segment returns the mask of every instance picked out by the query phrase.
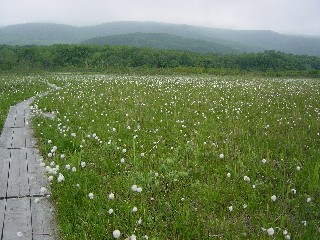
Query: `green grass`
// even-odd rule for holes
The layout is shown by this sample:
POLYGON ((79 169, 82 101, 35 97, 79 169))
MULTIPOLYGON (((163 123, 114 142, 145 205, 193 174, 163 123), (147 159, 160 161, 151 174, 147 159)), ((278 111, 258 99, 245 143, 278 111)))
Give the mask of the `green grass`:
POLYGON ((298 79, 285 79, 179 76, 172 77, 158 76, 148 76, 59 74, 50 76, 50 82, 57 84, 61 89, 34 101, 34 111, 54 112, 57 117, 50 120, 39 115, 33 122, 40 147, 47 164, 48 176, 53 176, 52 194, 56 207, 62 239, 112 239, 112 232, 117 228, 121 233, 120 240, 135 234, 140 240, 146 235, 151 239, 285 239, 284 230, 294 239, 320 239, 320 182, 319 178, 320 154, 319 120, 320 80, 298 79), (142 188, 142 192, 136 192, 131 189, 132 184, 142 188), (270 237, 265 229, 273 228, 275 233, 270 237), (59 173, 65 177, 64 181, 56 181, 59 173), (75 172, 67 169, 66 164, 76 168, 75 172), (112 201, 108 197, 111 192, 116 196, 112 201), (88 197, 88 193, 93 193, 93 200, 88 197), (244 180, 245 175, 250 178, 250 182, 244 180), (277 197, 276 201, 270 200, 273 195, 277 197), (81 168, 81 162, 85 162, 86 166, 81 168), (133 207, 137 207, 137 212, 132 212, 133 207), (109 209, 113 209, 113 213, 109 215, 109 209))
POLYGON ((38 93, 43 92, 49 89, 45 81, 42 77, 34 75, 28 75, 0 74, 0 133, 1 133, 9 108, 14 105, 33 96, 34 96, 38 93))

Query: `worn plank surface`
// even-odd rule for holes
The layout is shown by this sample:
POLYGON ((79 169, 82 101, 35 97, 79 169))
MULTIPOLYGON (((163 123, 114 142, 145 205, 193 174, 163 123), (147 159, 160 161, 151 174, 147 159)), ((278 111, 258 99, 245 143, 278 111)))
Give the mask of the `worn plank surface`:
POLYGON ((32 129, 28 123, 31 117, 29 106, 33 99, 32 98, 10 108, 0 139, 0 240, 22 239, 29 240, 52 240, 57 239, 57 226, 53 206, 48 195, 39 193, 42 186, 48 186, 45 176, 45 168, 40 165, 42 158, 37 147, 36 141, 32 134, 32 129))
POLYGON ((31 205, 32 220, 33 238, 35 240, 35 239, 40 240, 40 239, 45 240, 52 240, 54 239, 54 235, 56 230, 54 226, 55 217, 53 207, 51 203, 48 199, 47 197, 42 197, 38 198, 39 202, 35 204, 35 198, 32 198, 31 205), (42 207, 46 205, 46 208, 42 207), (47 208, 49 208, 49 212, 48 210, 47 208))
POLYGON ((19 197, 28 196, 29 194, 28 168, 26 154, 26 149, 11 149, 10 167, 9 172, 7 192, 7 197, 19 197))
POLYGON ((3 228, 3 239, 26 239, 31 240, 32 238, 31 214, 30 207, 30 198, 14 198, 7 201, 7 203, 3 228))
POLYGON ((42 159, 40 155, 39 150, 35 148, 27 148, 26 151, 27 151, 28 171, 29 181, 29 185, 30 195, 32 196, 36 195, 40 195, 40 191, 41 187, 46 185, 48 184, 45 177, 45 168, 40 166, 41 160, 42 159))
POLYGON ((8 149, 1 149, 0 147, 0 199, 4 198, 6 197, 7 187, 8 176, 9 172, 10 154, 10 150, 8 149))
POLYGON ((1 201, 0 199, 0 233, 2 233, 2 231, 4 220, 5 207, 6 203, 6 199, 2 199, 1 201))

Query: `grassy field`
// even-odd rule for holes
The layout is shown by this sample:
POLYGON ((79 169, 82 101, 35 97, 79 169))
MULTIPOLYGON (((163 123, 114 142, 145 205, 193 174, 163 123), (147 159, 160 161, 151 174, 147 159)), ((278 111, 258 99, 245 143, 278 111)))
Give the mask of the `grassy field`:
POLYGON ((5 120, 10 106, 14 105, 35 95, 41 92, 48 90, 49 88, 45 81, 41 76, 31 75, 27 76, 10 74, 0 75, 0 133, 1 133, 3 126, 5 120))
POLYGON ((52 195, 55 202, 62 239, 112 239, 120 234, 119 239, 171 239, 320 239, 320 182, 319 178, 320 158, 320 80, 217 77, 186 77, 58 74, 41 77, 63 88, 36 100, 32 108, 35 113, 48 112, 55 114, 55 119, 46 118, 39 114, 33 121, 40 148, 45 159, 48 179, 51 183, 52 195))

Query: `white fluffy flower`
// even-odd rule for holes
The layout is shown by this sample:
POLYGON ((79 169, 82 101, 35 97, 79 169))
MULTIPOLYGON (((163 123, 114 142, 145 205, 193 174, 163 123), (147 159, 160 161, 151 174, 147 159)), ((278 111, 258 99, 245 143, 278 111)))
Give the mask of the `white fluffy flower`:
POLYGON ((57 179, 59 183, 60 182, 61 182, 65 180, 65 178, 60 172, 57 179))
POLYGON ((137 210, 137 207, 134 207, 132 210, 132 212, 135 212, 133 213, 137 212, 138 208, 137 210))
POLYGON ((136 240, 138 238, 133 234, 132 234, 129 239, 132 240, 136 240))
POLYGON ((70 170, 71 166, 70 168, 70 164, 66 164, 68 165, 65 165, 65 168, 68 170, 70 170))
POLYGON ((227 173, 227 177, 230 178, 231 177, 231 173, 229 173, 231 172, 227 173))
POLYGON ((266 163, 268 161, 266 159, 262 159, 262 163, 266 163))
POLYGON ((40 194, 45 194, 47 192, 47 188, 45 187, 41 187, 40 192, 40 194))
POLYGON ((230 212, 233 211, 233 206, 229 206, 228 208, 230 212))
POLYGON ((81 166, 82 168, 86 167, 86 162, 81 162, 81 166))
POLYGON ((114 230, 113 233, 113 237, 115 238, 119 238, 121 234, 119 230, 114 230))
POLYGON ((114 196, 115 197, 113 193, 110 193, 108 197, 110 200, 114 200, 114 196))
POLYGON ((109 209, 108 213, 111 214, 115 211, 113 209, 109 209))
POLYGON ((274 194, 272 197, 271 195, 271 200, 274 201, 276 201, 277 198, 274 194))
POLYGON ((267 232, 269 236, 273 236, 274 234, 274 230, 271 226, 271 228, 269 228, 268 227, 267 232))
POLYGON ((307 201, 308 204, 311 200, 311 198, 309 196, 306 201, 307 201))
POLYGON ((220 159, 223 159, 224 158, 224 154, 222 152, 219 156, 220 159))
POLYGON ((89 193, 88 195, 89 199, 93 199, 94 195, 93 193, 89 193))
POLYGON ((244 176, 244 181, 250 182, 250 177, 246 176, 244 176))
POLYGON ((131 189, 134 191, 137 191, 137 187, 138 189, 137 185, 132 185, 131 189))

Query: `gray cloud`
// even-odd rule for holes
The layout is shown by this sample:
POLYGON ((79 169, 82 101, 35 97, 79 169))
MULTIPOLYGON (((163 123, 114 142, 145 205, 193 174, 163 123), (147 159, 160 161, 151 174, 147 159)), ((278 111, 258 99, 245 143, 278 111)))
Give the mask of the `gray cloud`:
POLYGON ((320 14, 318 14, 320 7, 320 1, 316 0, 207 0, 111 0, 19 0, 0 0, 0 25, 7 25, 31 22, 49 22, 62 23, 81 26, 82 25, 93 25, 113 21, 155 21, 197 25, 222 28, 241 29, 265 29, 277 31, 283 33, 294 33, 320 35, 320 14))

